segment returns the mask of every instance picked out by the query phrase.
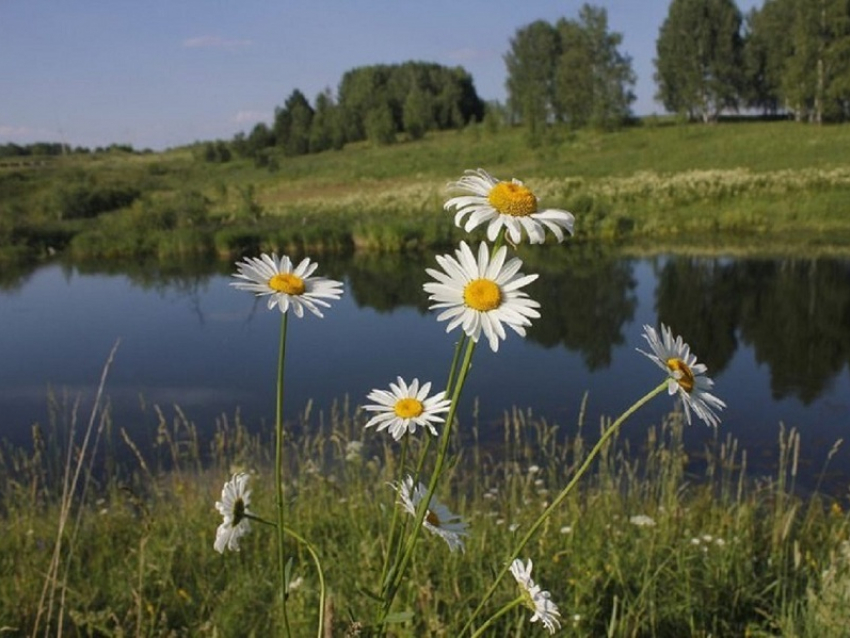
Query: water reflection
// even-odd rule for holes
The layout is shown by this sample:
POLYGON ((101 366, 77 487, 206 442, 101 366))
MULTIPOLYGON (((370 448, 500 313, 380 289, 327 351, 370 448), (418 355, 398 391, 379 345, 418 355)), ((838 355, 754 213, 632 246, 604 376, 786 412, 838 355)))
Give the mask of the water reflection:
MULTIPOLYGON (((833 259, 715 259, 661 256, 650 261, 655 278, 654 307, 657 320, 671 326, 674 332, 682 335, 715 377, 728 367, 740 347, 752 348, 757 363, 768 367, 772 396, 776 399, 795 397, 807 405, 818 398, 850 364, 850 262, 833 259)), ((634 269, 636 261, 599 247, 556 247, 520 250, 525 272, 538 272, 541 278, 529 287, 530 293, 542 305, 542 315, 529 330, 528 339, 548 349, 561 347, 578 354, 589 372, 609 368, 613 350, 625 343, 624 327, 634 321, 638 301, 634 269)), ((429 306, 421 285, 428 279, 424 269, 435 265, 434 255, 417 253, 408 255, 367 255, 325 256, 319 259, 323 275, 347 281, 346 290, 358 307, 388 313, 407 307, 425 315, 429 306)), ((128 262, 60 264, 66 282, 76 275, 125 276, 135 288, 187 299, 202 326, 206 320, 201 300, 212 279, 232 274, 233 264, 219 261, 186 261, 167 264, 128 262)), ((0 300, 25 288, 36 267, 4 268, 0 284, 0 300)))
POLYGON ((807 405, 823 393, 850 362, 850 263, 833 260, 703 260, 676 258, 663 261, 657 273, 656 309, 659 319, 684 336, 716 374, 726 368, 739 346, 738 340, 753 349, 756 361, 769 367, 771 392, 774 398, 796 397, 807 405))

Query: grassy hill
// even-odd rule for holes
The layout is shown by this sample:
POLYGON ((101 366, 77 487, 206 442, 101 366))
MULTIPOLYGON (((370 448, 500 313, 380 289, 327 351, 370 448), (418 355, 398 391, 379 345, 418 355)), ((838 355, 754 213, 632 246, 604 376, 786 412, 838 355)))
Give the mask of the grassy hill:
POLYGON ((168 258, 200 254, 235 255, 259 250, 310 251, 372 250, 401 251, 454 243, 459 236, 441 207, 446 197, 445 184, 470 168, 482 167, 501 178, 517 177, 529 183, 545 206, 569 209, 577 216, 576 241, 604 240, 643 250, 746 250, 769 243, 787 250, 844 252, 850 244, 850 126, 819 127, 788 122, 739 121, 707 126, 651 119, 618 132, 577 131, 555 128, 540 148, 527 147, 520 127, 491 131, 478 124, 458 132, 433 133, 421 141, 376 147, 360 142, 339 151, 296 157, 272 156, 271 166, 258 166, 249 158, 222 163, 204 162, 197 147, 150 154, 113 153, 52 158, 37 167, 0 164, 0 254, 16 257, 65 250, 75 258, 123 256, 168 258))

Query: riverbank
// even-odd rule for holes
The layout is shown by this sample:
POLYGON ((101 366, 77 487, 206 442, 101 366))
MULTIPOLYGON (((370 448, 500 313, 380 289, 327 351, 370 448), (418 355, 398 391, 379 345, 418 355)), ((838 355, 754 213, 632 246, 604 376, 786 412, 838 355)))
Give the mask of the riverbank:
POLYGON ((520 177, 540 196, 542 206, 568 209, 576 215, 576 241, 601 242, 644 250, 656 243, 697 251, 702 246, 734 246, 737 251, 772 245, 795 252, 823 251, 831 255, 846 254, 850 232, 850 164, 846 156, 850 126, 821 127, 788 122, 732 121, 711 126, 644 120, 641 125, 610 133, 554 129, 541 148, 527 148, 520 129, 488 130, 476 124, 461 132, 433 133, 422 140, 381 147, 353 144, 342 150, 297 157, 278 156, 262 167, 245 158, 223 163, 204 162, 192 147, 142 155, 116 151, 94 156, 57 157, 39 166, 0 166, 0 254, 8 261, 64 253, 75 259, 127 257, 163 259, 205 255, 227 258, 264 251, 324 253, 359 251, 403 252, 453 244, 461 237, 442 205, 446 197, 445 185, 470 168, 483 167, 500 178, 520 177))

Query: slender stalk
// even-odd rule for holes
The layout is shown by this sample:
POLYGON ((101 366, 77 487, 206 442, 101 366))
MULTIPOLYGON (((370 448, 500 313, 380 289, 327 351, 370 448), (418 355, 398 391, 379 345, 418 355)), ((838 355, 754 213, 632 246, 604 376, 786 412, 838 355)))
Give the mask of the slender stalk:
POLYGON ((288 313, 283 313, 281 320, 278 367, 276 402, 275 443, 275 473, 276 495, 279 582, 282 613, 286 635, 291 637, 286 601, 285 550, 284 500, 283 485, 283 459, 284 441, 283 413, 284 375, 288 313))
MULTIPOLYGON (((290 528, 285 528, 286 533, 295 538, 298 542, 302 543, 310 554, 316 566, 320 587, 317 638, 321 638, 325 635, 324 628, 325 601, 326 595, 326 586, 320 560, 317 553, 311 544, 305 539, 290 528)), ((287 624, 287 631, 289 629, 287 624)))
POLYGON ((520 596, 504 606, 487 620, 472 636, 472 638, 476 638, 482 635, 484 631, 494 622, 499 618, 507 613, 511 610, 519 605, 524 601, 524 597, 520 596))
POLYGON ((511 564, 534 535, 546 519, 563 501, 573 490, 600 452, 621 426, 630 416, 656 396, 667 389, 668 382, 666 378, 662 383, 641 398, 630 407, 605 431, 566 486, 542 513, 510 554, 498 575, 458 635, 461 636, 469 630, 473 621, 494 592, 496 588, 509 569, 511 564))
POLYGON ((464 356, 453 393, 451 407, 446 419, 446 424, 441 436, 440 446, 426 495, 422 499, 417 512, 415 521, 407 540, 402 557, 396 569, 387 592, 379 625, 382 632, 384 622, 400 585, 403 576, 409 563, 431 500, 436 490, 437 485, 445 460, 451 437, 451 430, 462 389, 469 371, 476 342, 468 339, 464 356))
MULTIPOLYGON (((396 541, 395 533, 398 525, 398 508, 393 506, 393 512, 387 544, 387 549, 382 570, 380 582, 382 595, 387 587, 387 576, 389 569, 390 557, 394 552, 394 545, 396 541)), ((403 437, 402 449, 397 477, 400 482, 404 470, 409 444, 409 437, 403 437)), ((401 532, 403 535, 403 528, 401 532)))

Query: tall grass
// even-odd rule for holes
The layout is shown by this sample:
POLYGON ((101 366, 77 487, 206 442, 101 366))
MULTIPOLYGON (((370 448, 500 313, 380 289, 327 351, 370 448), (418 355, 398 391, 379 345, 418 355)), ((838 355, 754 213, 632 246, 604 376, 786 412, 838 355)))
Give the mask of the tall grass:
MULTIPOLYGON (((752 480, 746 472, 746 453, 729 437, 719 437, 704 450, 705 460, 697 474, 682 441, 683 415, 675 413, 639 437, 617 438, 606 446, 591 474, 549 519, 528 548, 565 620, 562 636, 842 636, 850 622, 850 535, 845 499, 798 495, 794 490, 800 439, 793 430, 778 429, 779 465, 775 475, 752 480)), ((271 432, 259 432, 235 417, 221 419, 206 442, 184 411, 158 409, 157 453, 149 456, 114 423, 104 429, 120 439, 101 446, 128 458, 120 468, 88 474, 89 490, 74 490, 74 527, 67 527, 70 482, 64 472, 49 472, 43 446, 31 451, 4 449, 0 466, 3 530, 0 539, 0 630, 13 635, 202 635, 270 635, 275 626, 276 575, 274 534, 260 528, 243 539, 243 552, 222 556, 212 551, 216 520, 213 507, 223 476, 238 468, 265 479, 272 470, 271 432), (42 592, 55 586, 59 602, 51 607, 42 592), (61 542, 60 571, 49 549, 61 542)), ((600 431, 591 424, 556 425, 517 410, 505 414, 498 437, 473 420, 460 424, 450 470, 452 491, 439 496, 471 522, 465 555, 451 554, 440 540, 416 557, 398 598, 407 602, 413 619, 393 628, 398 636, 452 636, 464 624, 495 568, 581 462, 600 431)), ((395 496, 388 484, 397 474, 398 446, 361 428, 366 418, 346 400, 319 414, 307 406, 287 440, 285 486, 289 518, 307 538, 322 539, 319 550, 331 590, 326 608, 328 636, 350 635, 375 606, 368 589, 379 573, 395 496)), ((313 635, 318 589, 309 555, 293 542, 286 554, 296 557, 288 609, 294 635, 313 635)), ((502 617, 489 636, 537 635, 523 610, 502 617)), ((271 512, 275 496, 268 480, 257 480, 252 505, 271 512)), ((81 459, 89 452, 73 441, 68 459, 81 459)), ((514 592, 498 590, 495 603, 510 601, 514 592)))

